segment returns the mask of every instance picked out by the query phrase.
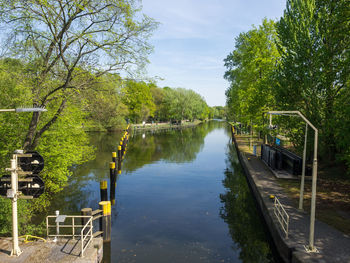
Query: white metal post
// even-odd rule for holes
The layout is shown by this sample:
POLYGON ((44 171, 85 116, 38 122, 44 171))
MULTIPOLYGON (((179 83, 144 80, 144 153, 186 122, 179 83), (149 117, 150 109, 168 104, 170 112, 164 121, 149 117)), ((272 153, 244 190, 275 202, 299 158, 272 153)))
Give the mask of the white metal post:
POLYGON ((317 250, 314 245, 314 235, 315 221, 316 199, 317 174, 317 163, 318 133, 318 129, 303 115, 298 111, 269 111, 268 114, 270 114, 270 124, 271 122, 272 114, 281 115, 293 116, 297 115, 303 119, 306 123, 308 125, 314 130, 314 156, 313 160, 312 177, 312 189, 311 204, 310 219, 309 242, 309 246, 307 247, 306 248, 308 252, 317 252, 317 250))
POLYGON ((18 230, 17 209, 17 195, 18 185, 17 164, 17 156, 18 155, 14 154, 12 159, 11 160, 11 188, 13 192, 12 205, 12 224, 13 244, 13 248, 11 252, 11 257, 12 255, 16 256, 19 256, 22 252, 19 247, 18 236, 18 230))
POLYGON ((60 228, 59 230, 60 226, 59 228, 59 223, 57 219, 60 213, 59 210, 57 210, 55 211, 56 219, 56 235, 53 241, 53 242, 57 242, 58 241, 58 237, 60 233, 60 228))
MULTIPOLYGON (((12 224, 13 244, 13 248, 11 252, 11 257, 12 255, 17 256, 19 256, 22 252, 19 247, 18 243, 18 233, 17 206, 17 202, 18 192, 17 194, 18 186, 17 161, 17 156, 18 155, 14 154, 12 159, 11 160, 11 168, 9 169, 11 172, 11 189, 12 193, 10 193, 10 197, 8 194, 8 197, 12 198, 12 224)), ((31 108, 26 108, 4 109, 0 109, 0 112, 42 112, 47 111, 46 109, 38 107, 33 107, 31 108)))
POLYGON ((302 170, 302 174, 300 188, 299 205, 299 210, 303 210, 303 206, 304 192, 305 172, 306 166, 306 155, 307 141, 308 125, 306 122, 305 131, 305 138, 304 142, 303 157, 302 170))
POLYGON ((318 136, 318 132, 316 128, 315 132, 314 141, 315 139, 314 146, 314 158, 313 162, 312 181, 312 191, 311 204, 310 225, 309 244, 309 248, 311 252, 313 252, 317 251, 315 247, 314 246, 314 235, 315 219, 316 199, 316 195, 317 175, 317 152, 318 136))

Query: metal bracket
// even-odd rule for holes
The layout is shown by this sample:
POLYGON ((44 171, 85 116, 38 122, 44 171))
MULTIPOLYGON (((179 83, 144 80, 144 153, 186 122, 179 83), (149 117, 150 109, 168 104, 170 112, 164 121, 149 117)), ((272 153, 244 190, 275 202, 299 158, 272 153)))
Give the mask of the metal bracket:
POLYGON ((311 248, 308 246, 304 245, 304 247, 307 253, 319 253, 319 250, 315 247, 311 248))

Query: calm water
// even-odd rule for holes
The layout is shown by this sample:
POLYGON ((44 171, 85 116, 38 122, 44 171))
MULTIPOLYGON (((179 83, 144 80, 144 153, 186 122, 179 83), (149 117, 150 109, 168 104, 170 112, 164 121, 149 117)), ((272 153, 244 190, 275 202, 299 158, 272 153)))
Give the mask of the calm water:
MULTIPOLYGON (((130 139, 122 173, 117 180, 116 203, 112 208, 112 240, 110 246, 105 247, 105 262, 256 262, 273 262, 272 255, 263 228, 263 224, 256 210, 255 205, 238 161, 236 152, 230 141, 229 130, 224 122, 211 121, 194 128, 141 134, 136 134, 130 139)), ((52 209, 59 209, 63 213, 71 214, 85 207, 97 208, 99 200, 99 180, 109 180, 109 165, 112 151, 116 151, 121 134, 93 133, 90 142, 97 147, 97 159, 75 168, 69 185, 58 198, 52 209)))

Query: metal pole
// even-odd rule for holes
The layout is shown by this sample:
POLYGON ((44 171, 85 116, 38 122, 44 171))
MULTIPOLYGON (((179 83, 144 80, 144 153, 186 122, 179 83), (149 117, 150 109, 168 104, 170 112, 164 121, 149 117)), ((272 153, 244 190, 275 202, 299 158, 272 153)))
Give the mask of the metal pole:
POLYGON ((18 243, 18 230, 17 209, 17 195, 18 185, 17 170, 16 172, 17 166, 17 155, 14 154, 12 159, 11 160, 11 187, 13 192, 12 205, 12 224, 13 244, 13 248, 11 253, 11 257, 12 255, 16 256, 19 256, 22 252, 19 247, 18 243))
POLYGON ((315 219, 316 199, 316 193, 317 173, 317 155, 318 135, 318 131, 316 128, 315 130, 314 152, 313 168, 312 175, 312 192, 311 205, 310 224, 309 243, 309 248, 311 252, 316 251, 316 249, 314 246, 314 233, 315 219))
POLYGON ((0 112, 16 112, 16 109, 0 109, 0 112))
POLYGON ((303 206, 304 190, 305 175, 306 161, 306 155, 307 141, 308 125, 306 122, 305 131, 305 137, 304 144, 303 157, 302 170, 302 174, 300 188, 299 206, 299 210, 303 210, 303 206))
POLYGON ((56 219, 56 235, 53 241, 53 242, 57 242, 58 241, 59 231, 60 233, 59 225, 59 221, 58 223, 57 219, 60 213, 59 210, 57 210, 55 211, 56 219))
POLYGON ((299 115, 315 132, 314 139, 314 155, 312 173, 312 190, 311 203, 310 222, 309 241, 309 245, 307 249, 310 252, 316 252, 317 250, 314 246, 314 236, 315 220, 316 198, 317 173, 317 158, 318 136, 318 131, 316 127, 303 115, 298 111, 269 111, 268 114, 270 114, 270 123, 271 121, 271 114, 282 115, 291 115, 291 116, 295 114, 299 115))

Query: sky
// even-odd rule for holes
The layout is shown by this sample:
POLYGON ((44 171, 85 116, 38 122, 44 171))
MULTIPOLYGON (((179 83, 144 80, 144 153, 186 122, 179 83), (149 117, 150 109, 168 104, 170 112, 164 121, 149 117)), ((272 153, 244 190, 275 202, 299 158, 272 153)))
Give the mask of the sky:
POLYGON ((264 18, 276 20, 282 16, 285 5, 285 0, 161 0, 142 0, 143 13, 155 19, 160 24, 150 41, 154 47, 154 51, 149 57, 150 63, 147 67, 147 76, 157 79, 157 85, 161 87, 168 86, 174 88, 180 87, 193 90, 203 96, 209 106, 225 106, 225 91, 230 84, 223 78, 225 71, 223 59, 233 51, 235 38, 242 32, 250 30, 253 25, 259 26, 264 18))

